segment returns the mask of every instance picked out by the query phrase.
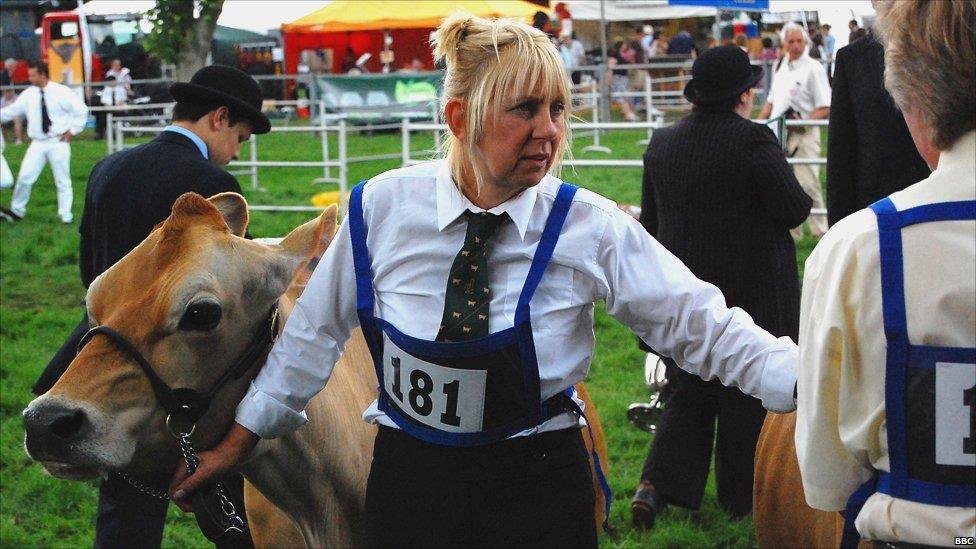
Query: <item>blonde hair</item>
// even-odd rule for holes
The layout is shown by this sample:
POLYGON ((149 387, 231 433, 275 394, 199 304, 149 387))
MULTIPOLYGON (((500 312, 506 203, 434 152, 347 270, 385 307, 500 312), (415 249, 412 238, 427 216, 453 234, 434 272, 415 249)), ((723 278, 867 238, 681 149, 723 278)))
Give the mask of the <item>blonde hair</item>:
POLYGON ((886 1, 878 6, 878 26, 885 44, 885 85, 901 110, 918 113, 932 128, 932 144, 941 151, 947 149, 959 138, 976 127, 976 6, 972 0, 886 1))
MULTIPOLYGON (((500 102, 511 101, 527 91, 540 91, 547 100, 562 101, 568 111, 570 103, 570 88, 566 71, 559 53, 546 34, 526 24, 510 19, 486 19, 463 13, 455 13, 444 20, 432 36, 435 61, 446 63, 442 111, 450 99, 460 99, 464 104, 465 140, 461 142, 449 132, 442 147, 456 182, 460 185, 464 166, 469 165, 475 176, 476 190, 479 194, 486 177, 477 145, 483 135, 486 118, 495 113, 493 107, 500 102)), ((569 139, 568 114, 562 116, 563 138, 555 147, 550 173, 558 175, 569 139)))

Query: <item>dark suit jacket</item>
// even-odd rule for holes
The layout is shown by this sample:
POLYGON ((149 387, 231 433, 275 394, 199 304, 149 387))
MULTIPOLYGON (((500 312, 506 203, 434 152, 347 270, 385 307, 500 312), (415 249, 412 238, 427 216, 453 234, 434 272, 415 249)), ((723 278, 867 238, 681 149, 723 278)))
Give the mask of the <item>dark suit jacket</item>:
POLYGON ((741 307, 751 314, 758 325, 778 336, 798 337, 799 285, 795 247, 789 230, 803 222, 809 214, 812 201, 800 186, 772 131, 732 113, 693 112, 672 126, 654 132, 644 158, 643 192, 641 222, 665 247, 683 261, 696 276, 717 286, 724 294, 729 305, 741 307))
MULTIPOLYGON (((223 192, 241 193, 241 188, 233 176, 205 159, 190 139, 175 132, 163 132, 156 139, 134 148, 116 153, 101 160, 93 169, 89 178, 80 228, 81 238, 79 264, 82 282, 86 289, 95 278, 110 267, 145 239, 156 225, 168 217, 177 198, 187 192, 195 192, 206 197, 223 192)), ((44 393, 56 382, 74 357, 78 343, 89 327, 86 317, 75 329, 45 369, 34 388, 35 395, 44 393)))
POLYGON ((917 151, 901 113, 884 87, 884 49, 871 33, 837 51, 829 123, 827 175, 827 197, 828 222, 831 226, 848 215, 929 176, 930 170, 917 151))

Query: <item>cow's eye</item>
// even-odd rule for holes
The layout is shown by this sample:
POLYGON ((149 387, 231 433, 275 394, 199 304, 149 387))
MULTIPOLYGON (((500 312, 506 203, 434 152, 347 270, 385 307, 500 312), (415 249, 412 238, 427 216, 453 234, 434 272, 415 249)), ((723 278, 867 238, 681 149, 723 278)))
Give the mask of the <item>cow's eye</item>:
POLYGON ((214 301, 202 300, 190 304, 184 312, 179 324, 179 329, 193 331, 207 331, 211 330, 217 326, 221 320, 222 312, 220 305, 214 301))

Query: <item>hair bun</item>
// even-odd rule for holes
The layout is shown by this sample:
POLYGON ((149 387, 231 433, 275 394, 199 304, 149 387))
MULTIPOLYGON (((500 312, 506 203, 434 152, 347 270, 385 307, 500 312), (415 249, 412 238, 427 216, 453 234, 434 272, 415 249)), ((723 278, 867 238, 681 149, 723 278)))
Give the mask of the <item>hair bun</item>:
POLYGON ((443 61, 452 66, 457 60, 457 52, 468 31, 469 26, 473 23, 473 15, 462 12, 457 12, 445 18, 433 35, 431 41, 433 49, 435 63, 443 61))

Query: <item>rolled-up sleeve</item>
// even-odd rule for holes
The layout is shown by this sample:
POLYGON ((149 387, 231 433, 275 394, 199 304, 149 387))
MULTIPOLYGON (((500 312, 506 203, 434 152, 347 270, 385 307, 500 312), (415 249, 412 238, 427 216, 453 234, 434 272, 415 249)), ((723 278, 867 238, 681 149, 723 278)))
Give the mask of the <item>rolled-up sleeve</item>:
POLYGON ((302 426, 308 421, 304 411, 308 401, 324 388, 352 331, 358 324, 355 297, 356 290, 350 238, 347 224, 343 223, 323 258, 315 269, 261 371, 253 381, 246 395, 237 408, 236 422, 263 438, 272 438, 284 435, 302 426))
POLYGON ((765 408, 776 413, 795 410, 793 395, 796 376, 797 346, 787 337, 776 338, 756 325, 744 310, 727 306, 723 295, 716 287, 696 278, 686 266, 654 239, 636 222, 622 213, 611 215, 596 257, 605 286, 607 309, 610 314, 633 330, 640 338, 657 351, 674 359, 681 368, 706 380, 717 378, 725 385, 739 388, 744 393, 761 399, 765 408))

